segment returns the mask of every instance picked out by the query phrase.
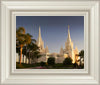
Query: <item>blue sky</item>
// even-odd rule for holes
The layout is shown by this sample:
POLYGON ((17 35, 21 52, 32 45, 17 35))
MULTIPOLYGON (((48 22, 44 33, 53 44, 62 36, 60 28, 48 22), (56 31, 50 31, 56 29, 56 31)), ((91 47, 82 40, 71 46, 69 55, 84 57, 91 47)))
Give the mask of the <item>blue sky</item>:
POLYGON ((33 37, 33 38, 37 40, 38 36, 39 27, 40 25, 42 38, 44 42, 44 44, 45 48, 47 44, 48 46, 50 54, 51 53, 55 52, 59 53, 60 51, 61 46, 63 46, 64 49, 65 47, 65 43, 67 39, 68 29, 68 25, 70 25, 70 33, 72 41, 74 45, 74 49, 76 45, 77 46, 79 50, 79 51, 83 49, 84 49, 84 16, 16 16, 16 28, 20 27, 24 27, 26 31, 26 33, 30 33, 33 37))

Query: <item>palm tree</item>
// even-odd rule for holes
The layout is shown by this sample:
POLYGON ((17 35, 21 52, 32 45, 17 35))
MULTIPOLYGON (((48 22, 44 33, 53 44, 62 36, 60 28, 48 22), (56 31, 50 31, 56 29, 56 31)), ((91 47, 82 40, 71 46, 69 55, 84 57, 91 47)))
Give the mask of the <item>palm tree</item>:
POLYGON ((28 47, 28 51, 29 57, 28 55, 29 59, 29 63, 30 63, 30 59, 32 59, 37 58, 34 56, 39 56, 36 54, 39 54, 39 48, 34 42, 33 40, 29 45, 28 43, 27 49, 28 47))
MULTIPOLYGON (((19 45, 18 46, 16 42, 16 53, 18 53, 18 58, 20 55, 20 47, 18 47, 19 45)), ((20 63, 20 58, 19 61, 20 63)))
POLYGON ((23 52, 22 50, 23 58, 23 62, 27 60, 24 60, 24 58, 26 55, 26 48, 25 50, 26 46, 23 46, 23 52))
POLYGON ((28 44, 30 44, 32 40, 31 37, 32 39, 32 35, 31 35, 28 33, 27 33, 25 38, 26 46, 25 45, 26 49, 26 62, 28 57, 27 56, 27 48, 28 44))
POLYGON ((22 54, 23 46, 24 46, 26 42, 25 38, 26 38, 25 34, 25 30, 24 27, 19 27, 16 32, 16 45, 17 43, 16 47, 20 47, 20 65, 21 63, 22 58, 22 54))
POLYGON ((80 68, 81 66, 81 59, 83 58, 84 60, 84 50, 82 50, 79 52, 80 60, 80 68))
POLYGON ((32 48, 32 43, 30 43, 29 45, 28 43, 27 50, 28 48, 28 53, 29 63, 30 65, 30 55, 32 48))

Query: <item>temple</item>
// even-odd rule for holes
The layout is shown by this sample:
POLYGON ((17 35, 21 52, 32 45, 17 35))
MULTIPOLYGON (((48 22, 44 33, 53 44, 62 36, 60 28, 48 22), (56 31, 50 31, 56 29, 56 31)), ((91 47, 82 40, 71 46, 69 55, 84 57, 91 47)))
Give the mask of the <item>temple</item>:
POLYGON ((42 60, 44 62, 48 61, 47 60, 50 56, 55 57, 56 61, 56 63, 62 63, 65 58, 67 57, 71 57, 72 61, 72 63, 75 63, 77 58, 76 54, 79 54, 77 46, 74 50, 73 47, 73 43, 71 39, 69 27, 69 24, 68 27, 68 32, 67 41, 65 42, 65 46, 64 50, 62 46, 61 45, 60 53, 49 53, 49 50, 47 45, 45 49, 44 47, 44 43, 41 36, 41 30, 39 26, 39 33, 38 38, 36 43, 40 49, 40 52, 43 56, 38 59, 40 63, 42 60), (59 57, 58 58, 58 56, 59 56, 59 57))

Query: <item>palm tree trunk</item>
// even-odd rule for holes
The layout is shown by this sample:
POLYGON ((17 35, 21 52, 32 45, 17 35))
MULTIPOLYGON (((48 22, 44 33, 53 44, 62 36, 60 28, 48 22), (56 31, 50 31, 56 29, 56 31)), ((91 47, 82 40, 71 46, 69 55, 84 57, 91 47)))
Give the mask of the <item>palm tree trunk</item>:
POLYGON ((27 63, 27 44, 26 47, 26 58, 25 62, 27 63))
POLYGON ((20 63, 21 65, 22 55, 22 47, 21 45, 20 52, 20 63))
POLYGON ((24 53, 23 55, 23 64, 24 62, 24 53))
POLYGON ((20 62, 20 49, 18 54, 19 60, 19 64, 20 62))
POLYGON ((19 64, 20 62, 20 54, 18 55, 19 59, 19 64))
POLYGON ((32 52, 30 53, 31 59, 31 63, 29 64, 32 64, 32 52))
POLYGON ((29 65, 30 63, 30 50, 29 52, 29 65))

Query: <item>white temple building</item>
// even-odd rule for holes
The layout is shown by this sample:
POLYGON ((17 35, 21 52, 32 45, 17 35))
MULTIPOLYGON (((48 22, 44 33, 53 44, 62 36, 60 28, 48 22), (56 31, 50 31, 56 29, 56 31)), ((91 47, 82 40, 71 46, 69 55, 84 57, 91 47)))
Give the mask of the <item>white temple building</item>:
POLYGON ((45 49, 44 47, 44 43, 41 36, 41 30, 39 26, 39 33, 38 38, 36 43, 40 49, 40 53, 42 54, 42 58, 41 56, 38 60, 38 62, 44 61, 42 62, 47 62, 48 58, 51 57, 55 57, 56 61, 56 63, 63 63, 64 59, 67 57, 71 57, 73 61, 72 62, 72 63, 76 63, 75 62, 77 58, 76 54, 79 54, 77 46, 74 50, 73 47, 73 43, 71 39, 69 27, 68 25, 68 32, 67 41, 65 43, 65 48, 63 49, 62 45, 61 47, 59 55, 58 53, 49 53, 49 50, 47 45, 45 49))

